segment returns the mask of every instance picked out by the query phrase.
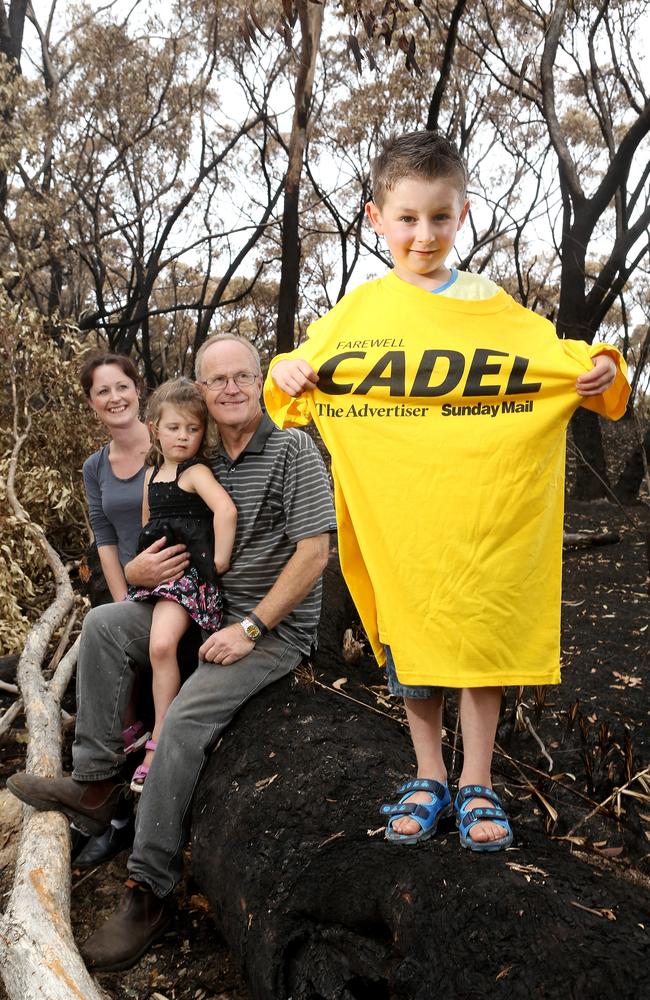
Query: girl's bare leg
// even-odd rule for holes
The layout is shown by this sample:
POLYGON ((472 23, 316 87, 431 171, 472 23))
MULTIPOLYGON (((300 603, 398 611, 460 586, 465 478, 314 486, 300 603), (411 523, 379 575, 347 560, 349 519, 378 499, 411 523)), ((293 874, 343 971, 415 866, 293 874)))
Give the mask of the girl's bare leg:
MULTIPOLYGON (((442 756, 442 691, 429 698, 423 699, 403 698, 417 762, 417 777, 437 780, 444 784, 447 779, 446 770, 442 756)), ((393 821, 392 828, 398 833, 404 835, 414 835, 422 828, 416 821, 407 817, 402 817, 393 821)), ((431 802, 431 794, 426 792, 414 792, 407 801, 427 804, 431 802)))
MULTIPOLYGON (((459 691, 460 720, 464 752, 462 773, 459 779, 459 787, 470 785, 481 785, 492 788, 491 765, 502 694, 502 687, 465 688, 459 691)), ((477 823, 470 831, 469 837, 476 842, 483 842, 504 839, 504 828, 488 820, 477 823)), ((470 807, 494 807, 493 803, 486 799, 476 798, 470 801, 470 807)))
MULTIPOLYGON (((177 656, 178 643, 192 621, 189 613, 181 606, 170 600, 159 599, 154 607, 149 644, 149 652, 152 669, 152 690, 155 713, 155 723, 152 735, 153 742, 158 740, 165 716, 172 702, 180 689, 180 673, 177 656)), ((153 758, 153 751, 147 751, 143 763, 150 765, 153 758)))

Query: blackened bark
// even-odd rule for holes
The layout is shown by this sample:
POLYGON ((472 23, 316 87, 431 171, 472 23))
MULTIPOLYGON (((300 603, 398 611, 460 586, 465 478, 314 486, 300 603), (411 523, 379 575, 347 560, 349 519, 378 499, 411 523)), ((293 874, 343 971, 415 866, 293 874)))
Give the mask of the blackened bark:
POLYGON ((608 482, 605 456, 599 419, 596 414, 580 407, 572 418, 570 425, 574 443, 579 452, 576 461, 576 474, 573 495, 576 500, 586 501, 608 497, 608 482))
POLYGON ((11 0, 7 16, 4 0, 0 1, 0 53, 6 56, 7 60, 15 63, 18 69, 20 65, 25 20, 28 6, 28 0, 11 0))
POLYGON ((300 0, 297 6, 301 29, 300 61, 295 86, 293 123, 289 143, 289 159, 285 183, 282 230, 282 261, 278 301, 277 352, 288 352, 294 349, 294 329, 298 298, 298 284, 300 264, 299 213, 300 184, 311 109, 314 76, 323 17, 323 6, 306 0, 300 0))
POLYGON ((614 490, 616 496, 623 503, 633 503, 638 501, 638 493, 645 474, 643 451, 645 451, 646 460, 650 465, 650 426, 643 439, 643 449, 640 444, 631 452, 619 477, 614 490))
POLYGON ((459 24, 468 0, 457 0, 452 11, 449 26, 446 37, 444 52, 439 74, 429 106, 426 128, 430 130, 438 129, 442 102, 446 88, 452 70, 457 41, 459 24))

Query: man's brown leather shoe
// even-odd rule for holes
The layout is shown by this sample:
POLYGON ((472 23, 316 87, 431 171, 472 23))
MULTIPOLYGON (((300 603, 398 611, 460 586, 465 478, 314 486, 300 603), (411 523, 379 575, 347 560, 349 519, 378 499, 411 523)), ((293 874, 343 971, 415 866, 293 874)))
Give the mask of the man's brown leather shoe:
POLYGON ((126 886, 126 891, 117 910, 111 915, 103 926, 84 942, 79 951, 90 971, 121 971, 131 968, 148 949, 164 934, 174 915, 174 907, 171 899, 161 899, 146 885, 128 879, 126 886))
POLYGON ((69 777, 63 778, 47 778, 24 773, 18 773, 7 779, 7 788, 18 798, 39 811, 60 811, 70 818, 80 830, 92 835, 100 834, 106 829, 116 812, 118 803, 128 787, 121 779, 114 778, 93 782, 80 782, 69 777))

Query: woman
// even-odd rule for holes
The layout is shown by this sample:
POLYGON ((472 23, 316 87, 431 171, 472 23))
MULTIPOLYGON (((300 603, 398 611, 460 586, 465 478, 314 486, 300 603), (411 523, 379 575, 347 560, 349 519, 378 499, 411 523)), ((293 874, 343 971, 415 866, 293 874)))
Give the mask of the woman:
POLYGON ((110 435, 111 441, 89 457, 84 463, 83 474, 91 524, 103 573, 114 601, 122 600, 128 591, 123 568, 136 554, 138 536, 141 528, 143 488, 145 472, 144 459, 150 445, 149 434, 139 415, 139 396, 144 384, 132 361, 125 356, 107 353, 93 355, 85 361, 80 372, 80 381, 89 405, 110 435))
MULTIPOLYGON (((120 601, 126 596, 127 586, 123 567, 135 556, 142 519, 142 507, 145 470, 144 460, 150 446, 149 432, 139 417, 139 398, 143 382, 133 362, 126 356, 105 353, 92 355, 82 364, 80 382, 89 405, 112 439, 88 458, 83 465, 84 482, 92 528, 103 573, 113 600, 120 601)), ((133 842, 133 822, 130 809, 115 820, 104 834, 90 838, 73 829, 72 855, 75 867, 88 868, 107 861, 133 842)), ((135 722, 135 710, 131 707, 128 714, 125 744, 129 750, 136 750, 148 737, 141 723, 135 722)))

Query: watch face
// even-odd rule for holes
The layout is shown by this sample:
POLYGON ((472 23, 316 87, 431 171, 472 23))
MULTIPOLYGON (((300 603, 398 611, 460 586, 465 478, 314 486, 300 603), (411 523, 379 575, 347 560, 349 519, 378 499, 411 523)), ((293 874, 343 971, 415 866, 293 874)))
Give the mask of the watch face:
POLYGON ((254 641, 261 637, 261 632, 257 625, 252 620, 244 618, 241 623, 247 636, 254 641))

